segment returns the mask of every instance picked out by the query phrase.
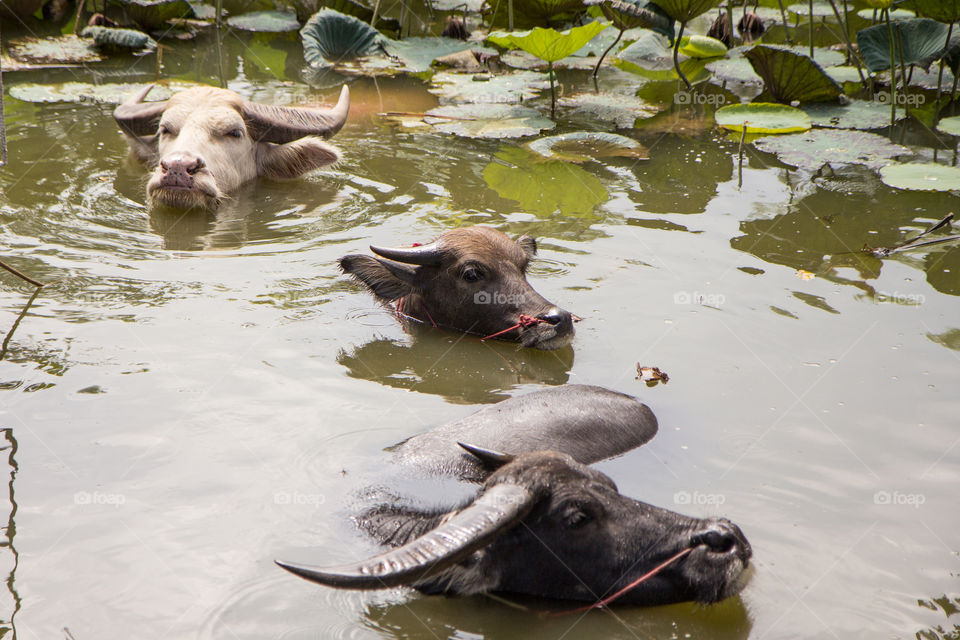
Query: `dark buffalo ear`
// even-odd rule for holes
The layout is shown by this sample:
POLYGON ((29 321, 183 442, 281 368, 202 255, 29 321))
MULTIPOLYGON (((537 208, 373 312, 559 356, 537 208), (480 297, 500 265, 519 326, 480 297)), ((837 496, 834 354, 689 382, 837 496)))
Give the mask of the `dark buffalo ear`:
POLYGON ((519 237, 516 241, 523 249, 529 258, 533 258, 537 252, 537 243, 535 238, 525 235, 519 237))
POLYGON ((343 272, 351 275, 358 281, 370 288, 374 294, 380 298, 391 302, 411 293, 416 277, 416 267, 363 255, 354 254, 345 256, 338 261, 343 272))
POLYGON ((297 178, 310 171, 338 162, 341 157, 337 149, 315 138, 306 138, 289 143, 277 145, 267 144, 260 144, 257 148, 257 167, 259 175, 272 179, 281 180, 297 178))
POLYGON ((497 451, 461 442, 456 443, 466 451, 478 459, 489 469, 494 470, 514 460, 515 456, 497 451))

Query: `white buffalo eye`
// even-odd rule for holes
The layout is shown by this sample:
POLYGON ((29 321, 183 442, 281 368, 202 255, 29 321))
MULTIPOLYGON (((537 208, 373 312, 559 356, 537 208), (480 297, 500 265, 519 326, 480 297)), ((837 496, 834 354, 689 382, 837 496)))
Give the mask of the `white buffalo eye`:
POLYGON ((242 138, 244 134, 243 129, 238 128, 228 131, 225 135, 236 138, 242 138))

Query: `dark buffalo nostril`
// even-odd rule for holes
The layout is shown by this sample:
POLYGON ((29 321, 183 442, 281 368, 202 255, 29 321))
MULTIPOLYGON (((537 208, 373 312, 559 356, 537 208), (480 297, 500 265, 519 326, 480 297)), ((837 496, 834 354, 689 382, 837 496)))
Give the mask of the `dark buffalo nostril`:
POLYGON ((571 323, 572 319, 570 313, 554 306, 545 313, 538 316, 538 318, 552 325, 558 325, 566 321, 571 323))
POLYGON ((705 546, 711 551, 718 553, 727 553, 739 546, 743 548, 745 552, 749 553, 749 547, 739 529, 732 523, 724 519, 720 519, 711 523, 706 529, 695 534, 691 540, 691 546, 705 546))
POLYGON ((196 157, 191 165, 187 166, 186 169, 187 172, 192 175, 206 166, 202 158, 196 157))

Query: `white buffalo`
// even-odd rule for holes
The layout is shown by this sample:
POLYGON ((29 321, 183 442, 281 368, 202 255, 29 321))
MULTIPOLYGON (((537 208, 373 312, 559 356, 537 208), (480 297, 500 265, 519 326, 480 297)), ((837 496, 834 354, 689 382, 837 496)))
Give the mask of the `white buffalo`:
POLYGON ((118 106, 113 114, 138 160, 154 168, 147 184, 147 196, 150 202, 176 208, 218 208, 225 195, 258 176, 274 179, 291 179, 340 160, 340 151, 323 141, 338 132, 347 119, 350 100, 348 87, 343 86, 337 105, 331 108, 284 107, 264 105, 247 101, 233 91, 211 87, 197 87, 179 92, 166 101, 143 102, 152 84, 118 106))

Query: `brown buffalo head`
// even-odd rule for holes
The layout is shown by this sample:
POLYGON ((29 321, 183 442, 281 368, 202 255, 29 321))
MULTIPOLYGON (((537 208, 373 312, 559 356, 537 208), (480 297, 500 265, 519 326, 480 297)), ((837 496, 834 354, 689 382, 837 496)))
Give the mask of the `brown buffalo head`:
POLYGON ((143 103, 152 84, 116 108, 114 118, 126 135, 137 158, 154 169, 147 185, 147 197, 153 202, 176 208, 216 208, 224 196, 246 182, 260 176, 276 179, 291 179, 337 161, 340 157, 337 149, 321 141, 335 134, 345 123, 349 109, 349 91, 345 85, 335 108, 323 109, 268 106, 246 101, 233 91, 211 87, 198 87, 179 92, 166 101, 143 103))
POLYGON ((660 565, 675 559, 671 564, 620 597, 617 604, 656 605, 687 601, 713 603, 740 592, 747 580, 752 548, 737 525, 723 518, 693 518, 622 496, 609 476, 577 462, 568 455, 550 451, 531 452, 512 456, 461 444, 494 470, 471 502, 452 511, 426 510, 388 504, 373 508, 359 518, 359 524, 375 538, 396 548, 361 562, 326 568, 278 561, 279 565, 299 576, 334 588, 377 589, 408 585, 427 593, 458 595, 498 592, 593 602, 620 591, 660 565))
POLYGON ((341 269, 368 287, 381 301, 397 304, 402 314, 426 324, 482 336, 491 336, 511 327, 516 327, 499 335, 498 339, 519 341, 525 346, 547 349, 556 349, 568 345, 574 334, 572 315, 539 295, 526 280, 525 272, 529 262, 536 252, 536 241, 524 235, 515 241, 496 229, 478 226, 448 230, 429 244, 407 248, 369 247, 379 257, 348 255, 340 260, 341 269))

